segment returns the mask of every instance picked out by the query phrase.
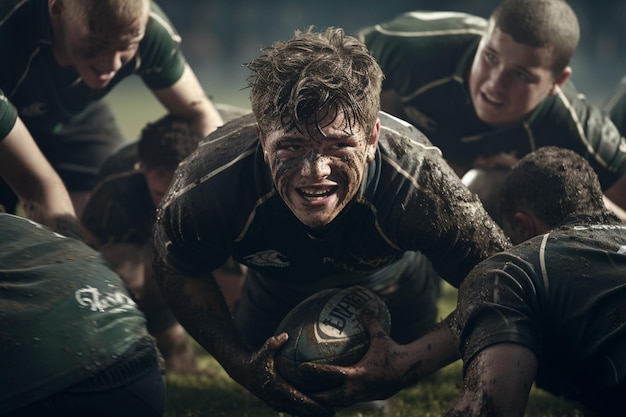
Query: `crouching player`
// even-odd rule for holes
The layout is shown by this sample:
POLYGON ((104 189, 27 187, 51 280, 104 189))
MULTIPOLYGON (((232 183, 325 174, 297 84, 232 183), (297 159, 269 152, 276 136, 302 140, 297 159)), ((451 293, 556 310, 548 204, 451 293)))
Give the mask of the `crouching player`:
POLYGON ((5 213, 0 205, 0 236, 11 238, 0 238, 0 314, 2 325, 0 332, 0 415, 5 417, 58 416, 89 416, 163 417, 165 394, 163 374, 155 344, 146 329, 145 319, 130 297, 120 277, 110 269, 99 253, 80 241, 65 237, 27 219, 5 213))

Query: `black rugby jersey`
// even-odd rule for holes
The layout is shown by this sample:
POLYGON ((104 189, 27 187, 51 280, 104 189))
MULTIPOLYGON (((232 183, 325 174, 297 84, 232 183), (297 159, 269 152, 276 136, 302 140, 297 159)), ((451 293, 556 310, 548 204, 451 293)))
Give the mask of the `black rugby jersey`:
POLYGON ((394 89, 401 98, 408 120, 422 131, 443 153, 445 158, 467 170, 478 156, 486 157, 505 152, 514 152, 520 158, 540 147, 551 145, 573 150, 587 159, 599 177, 604 190, 626 173, 626 141, 607 117, 578 93, 572 82, 568 81, 555 96, 549 96, 521 123, 505 128, 492 128, 478 118, 469 95, 467 75, 481 38, 487 28, 487 19, 459 12, 424 12, 416 11, 403 14, 389 21, 359 30, 357 35, 368 47, 381 66, 385 75, 383 89, 394 89))
POLYGON ((519 343, 532 350, 538 358, 537 385, 555 394, 578 400, 626 382, 626 226, 611 215, 593 216, 571 216, 559 227, 546 234, 535 237, 480 264, 468 276, 459 289, 458 324, 460 331, 459 344, 465 367, 481 350, 499 343, 519 343))
POLYGON ((396 261, 407 251, 421 251, 429 258, 440 275, 456 286, 475 264, 509 246, 509 242, 485 211, 476 197, 466 189, 441 156, 440 152, 414 126, 380 112, 381 130, 375 160, 370 163, 358 194, 331 223, 320 229, 308 229, 293 215, 276 191, 255 130, 255 120, 252 114, 228 123, 207 137, 193 154, 181 163, 169 191, 158 209, 155 231, 155 245, 160 256, 171 268, 183 274, 195 275, 204 274, 222 265, 229 256, 261 273, 265 278, 289 285, 322 288, 329 285, 346 285, 363 282, 372 273, 396 261))

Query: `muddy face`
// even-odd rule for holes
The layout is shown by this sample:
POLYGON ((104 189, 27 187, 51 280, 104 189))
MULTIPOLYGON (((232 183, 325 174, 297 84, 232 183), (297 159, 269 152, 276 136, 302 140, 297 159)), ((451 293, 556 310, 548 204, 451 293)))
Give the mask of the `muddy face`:
POLYGON ((275 186, 279 194, 296 217, 307 226, 313 228, 323 227, 329 223, 337 216, 356 194, 361 184, 367 164, 374 156, 380 127, 378 121, 372 134, 368 135, 362 126, 348 126, 341 111, 335 115, 329 116, 320 123, 321 129, 312 127, 301 133, 296 129, 286 130, 280 129, 268 131, 260 135, 266 162, 270 168, 275 186))

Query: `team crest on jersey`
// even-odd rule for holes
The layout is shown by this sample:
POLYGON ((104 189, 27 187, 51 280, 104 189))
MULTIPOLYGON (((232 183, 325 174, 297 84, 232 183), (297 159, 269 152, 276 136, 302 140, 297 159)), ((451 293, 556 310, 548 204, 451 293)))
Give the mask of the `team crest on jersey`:
POLYGON ((286 267, 290 265, 290 264, 286 256, 277 251, 273 250, 268 250, 266 251, 260 252, 246 256, 244 259, 249 264, 258 266, 263 267, 286 267))
POLYGON ((75 292, 75 299, 82 308, 86 307, 93 311, 114 313, 118 313, 130 310, 135 307, 135 302, 127 295, 120 291, 106 292, 102 292, 97 288, 89 286, 80 289, 75 292))
POLYGON ((34 102, 27 106, 22 107, 19 112, 21 116, 31 117, 42 116, 48 112, 48 107, 46 103, 40 102, 34 102))

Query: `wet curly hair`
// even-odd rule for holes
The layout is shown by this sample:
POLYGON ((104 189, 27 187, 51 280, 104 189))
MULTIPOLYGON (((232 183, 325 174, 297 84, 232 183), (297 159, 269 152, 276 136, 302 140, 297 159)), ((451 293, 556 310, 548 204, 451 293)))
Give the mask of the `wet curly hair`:
POLYGON ((513 168, 508 175, 501 189, 499 211, 504 219, 510 219, 516 211, 527 210, 534 212, 537 217, 551 227, 558 225, 569 215, 576 213, 585 214, 599 213, 605 211, 602 190, 597 175, 585 159, 571 150, 550 146, 540 148, 521 159, 513 168))
POLYGON ((329 28, 322 32, 316 32, 312 26, 305 31, 297 31, 290 40, 276 42, 263 50, 263 54, 245 65, 251 72, 247 79, 252 110, 262 131, 278 129, 295 130, 308 133, 310 129, 322 130, 320 124, 327 116, 336 116, 342 112, 349 127, 362 126, 366 133, 372 133, 380 108, 380 95, 383 72, 364 44, 354 37, 346 35, 341 28, 329 28))
POLYGON ((565 0, 505 0, 495 9, 491 16, 491 22, 498 28, 512 37, 516 42, 528 45, 532 47, 545 47, 550 49, 552 53, 552 72, 556 77, 569 65, 577 47, 580 37, 580 30, 578 20, 574 11, 565 0))
POLYGON ((167 114, 153 123, 149 123, 142 129, 139 141, 137 146, 138 158, 142 165, 151 170, 162 169, 175 170, 180 162, 184 159, 196 149, 201 138, 192 128, 191 122, 187 119, 170 114, 167 114))

